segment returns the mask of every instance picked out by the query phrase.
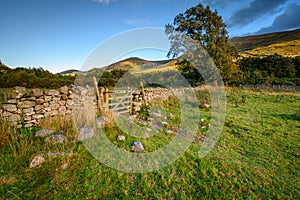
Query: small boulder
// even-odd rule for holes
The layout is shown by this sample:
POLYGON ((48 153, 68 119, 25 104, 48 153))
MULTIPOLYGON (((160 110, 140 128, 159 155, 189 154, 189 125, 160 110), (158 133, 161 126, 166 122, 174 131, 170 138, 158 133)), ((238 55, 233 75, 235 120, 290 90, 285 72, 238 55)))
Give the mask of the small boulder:
POLYGON ((103 116, 96 118, 96 123, 99 128, 104 127, 107 121, 107 117, 106 116, 103 116))
POLYGON ((134 142, 132 146, 132 150, 137 152, 141 152, 144 151, 144 147, 141 142, 134 142))
POLYGON ((41 164, 45 162, 44 154, 39 154, 35 156, 34 157, 30 164, 30 168, 34 168, 41 165, 41 164))
POLYGON ((35 133, 35 136, 40 137, 44 137, 52 134, 56 131, 55 130, 51 130, 43 129, 44 130, 40 130, 35 133))
POLYGON ((61 165, 61 169, 63 170, 67 170, 69 168, 69 164, 67 163, 65 163, 61 165))
POLYGON ((39 97, 43 95, 43 91, 40 89, 36 88, 34 89, 30 92, 31 97, 32 96, 35 97, 39 97))
POLYGON ((59 91, 59 92, 63 94, 68 94, 69 90, 67 86, 63 86, 57 90, 59 91))
POLYGON ((203 105, 204 106, 202 107, 207 109, 211 107, 211 105, 209 104, 204 103, 203 105))
POLYGON ((118 141, 125 141, 126 139, 124 135, 119 135, 117 138, 118 141))
POLYGON ((51 142, 55 144, 60 144, 64 143, 66 139, 65 136, 58 134, 60 135, 54 135, 47 137, 45 141, 47 142, 51 142))
POLYGON ((78 135, 78 140, 81 141, 82 141, 93 136, 94 135, 94 131, 92 126, 85 126, 81 128, 80 129, 78 135))

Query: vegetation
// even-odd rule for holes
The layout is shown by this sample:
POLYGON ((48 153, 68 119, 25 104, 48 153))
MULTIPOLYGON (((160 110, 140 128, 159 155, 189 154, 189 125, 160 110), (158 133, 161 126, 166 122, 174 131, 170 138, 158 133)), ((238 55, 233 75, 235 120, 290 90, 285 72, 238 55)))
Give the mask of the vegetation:
MULTIPOLYGON (((7 199, 127 199, 296 199, 300 196, 299 175, 299 164, 300 122, 298 116, 300 93, 283 91, 267 90, 252 90, 228 89, 227 94, 228 103, 226 122, 221 135, 214 149, 204 158, 199 158, 198 153, 207 129, 207 125, 210 121, 210 110, 201 109, 201 118, 205 118, 205 122, 199 122, 199 131, 195 140, 185 154, 169 166, 151 173, 136 174, 124 173, 110 168, 96 160, 85 148, 82 143, 75 140, 76 130, 71 120, 50 118, 45 120, 40 127, 29 129, 13 130, 2 121, 0 128, 1 145, 0 152, 0 199, 7 199), (34 137, 33 133, 40 128, 46 128, 64 132, 68 139, 66 143, 61 145, 55 145, 48 143, 43 139, 34 137), (30 169, 29 164, 34 155, 50 151, 55 152, 62 151, 67 152, 66 156, 61 156, 54 158, 46 158, 46 162, 37 168, 30 169), (246 100, 242 102, 242 96, 247 96, 246 100), (67 168, 61 168, 67 163, 67 168)), ((131 143, 137 139, 121 130, 113 124, 105 129, 108 138, 120 148, 130 150, 131 143), (126 141, 117 141, 116 137, 121 134, 126 135, 126 141)), ((175 136, 163 130, 155 136, 148 139, 141 139, 147 152, 161 148, 175 136)), ((163 106, 173 113, 175 119, 168 121, 171 126, 175 126, 180 118, 180 113, 171 105, 175 102, 170 100, 162 102, 163 106)), ((200 92, 198 96, 200 100, 207 95, 207 92, 200 92)))
POLYGON ((5 64, 1 63, 0 66, 0 88, 10 88, 16 86, 23 86, 29 88, 58 88, 65 85, 69 85, 74 83, 75 77, 76 76, 66 76, 53 74, 48 71, 41 68, 20 68, 12 69, 6 66, 5 64))
POLYGON ((300 57, 290 58, 281 56, 277 54, 264 57, 250 57, 241 59, 239 62, 240 69, 243 73, 243 78, 240 83, 247 84, 260 84, 291 85, 300 85, 300 70, 299 72, 300 66, 300 57))
MULTIPOLYGON (((186 36, 199 43, 208 53, 212 58, 219 69, 224 80, 227 81, 231 80, 237 71, 237 69, 233 61, 237 54, 235 48, 229 44, 228 39, 228 34, 224 23, 221 16, 218 15, 217 11, 212 12, 209 7, 205 7, 201 4, 188 9, 183 13, 178 14, 174 19, 173 24, 166 24, 166 33, 168 34, 171 41, 171 46, 170 50, 168 54, 169 56, 173 55, 174 57, 178 56, 178 49, 182 48, 177 44, 181 45, 178 39, 180 40, 183 38, 172 38, 172 34, 176 33, 180 33, 186 36)), ((196 78, 198 78, 197 72, 185 60, 183 64, 179 69, 181 71, 188 71, 193 73, 196 78)))
POLYGON ((104 71, 98 83, 99 86, 104 87, 110 88, 111 87, 115 87, 115 86, 121 77, 128 72, 128 70, 120 69, 117 69, 113 70, 108 70, 104 71))

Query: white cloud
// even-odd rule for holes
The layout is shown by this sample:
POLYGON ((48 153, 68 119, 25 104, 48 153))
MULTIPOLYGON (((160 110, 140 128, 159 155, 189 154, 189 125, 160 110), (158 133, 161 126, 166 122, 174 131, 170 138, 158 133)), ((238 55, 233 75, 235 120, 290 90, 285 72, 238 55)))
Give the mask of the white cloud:
POLYGON ((108 4, 112 2, 112 1, 116 1, 114 0, 93 0, 91 1, 96 2, 102 4, 108 4))

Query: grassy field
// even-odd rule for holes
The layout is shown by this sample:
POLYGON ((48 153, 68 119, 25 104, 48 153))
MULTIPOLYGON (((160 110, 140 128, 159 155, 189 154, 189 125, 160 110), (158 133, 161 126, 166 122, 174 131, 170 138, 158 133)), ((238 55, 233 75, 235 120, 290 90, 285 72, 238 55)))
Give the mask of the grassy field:
MULTIPOLYGON (((87 151, 82 143, 75 140, 76 132, 72 120, 56 119, 47 119, 38 128, 31 130, 25 129, 14 131, 2 122, 0 140, 0 199, 145 199, 300 199, 300 193, 299 179, 300 165, 300 92, 267 90, 234 89, 230 87, 227 91, 227 114, 224 128, 215 148, 204 158, 198 158, 198 152, 201 147, 201 136, 204 136, 207 130, 200 127, 208 125, 210 118, 210 110, 200 109, 201 117, 205 119, 204 123, 199 123, 199 129, 197 137, 184 155, 167 167, 154 172, 138 174, 124 173, 110 168, 99 162, 87 151), (44 139, 33 137, 33 133, 40 128, 49 128, 64 132, 68 139, 67 143, 60 145, 47 144, 44 139), (34 155, 50 151, 63 151, 67 152, 66 156, 49 159, 41 167, 30 169, 29 164, 34 155), (68 169, 61 169, 63 164, 68 164, 68 169), (243 104, 242 95, 245 99, 243 104)), ((124 133, 114 125, 107 126, 108 137, 121 148, 129 149, 135 138, 124 133), (118 143, 115 139, 118 134, 124 134, 128 139, 123 143, 118 143)), ((142 139, 146 150, 154 150, 166 144, 172 137, 163 131, 149 141, 142 139)), ((175 121, 169 120, 170 126, 176 125, 180 111, 170 110, 175 116, 175 121)), ((170 107, 171 102, 164 102, 165 107, 170 107)), ((200 93, 200 100, 206 94, 200 93)))

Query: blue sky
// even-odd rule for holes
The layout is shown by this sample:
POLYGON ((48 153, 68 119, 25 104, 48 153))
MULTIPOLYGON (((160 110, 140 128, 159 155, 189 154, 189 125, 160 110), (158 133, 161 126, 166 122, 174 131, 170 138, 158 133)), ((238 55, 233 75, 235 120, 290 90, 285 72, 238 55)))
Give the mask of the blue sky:
MULTIPOLYGON (((0 36, 0 58, 2 62, 9 66, 16 67, 42 67, 52 72, 59 72, 68 69, 80 69, 85 60, 94 49, 100 44, 113 36, 132 29, 147 27, 157 27, 164 28, 165 24, 171 23, 176 15, 197 4, 209 5, 213 9, 217 9, 219 14, 222 16, 231 37, 242 35, 261 33, 294 29, 300 27, 300 3, 296 0, 251 0, 247 1, 235 0, 147 0, 0 0, 1 9, 0 16, 0 23, 1 27, 0 36)), ((163 59, 165 55, 164 51, 160 51, 160 55, 154 53, 148 52, 149 57, 143 53, 137 51, 137 56, 141 55, 144 59, 163 59)))

